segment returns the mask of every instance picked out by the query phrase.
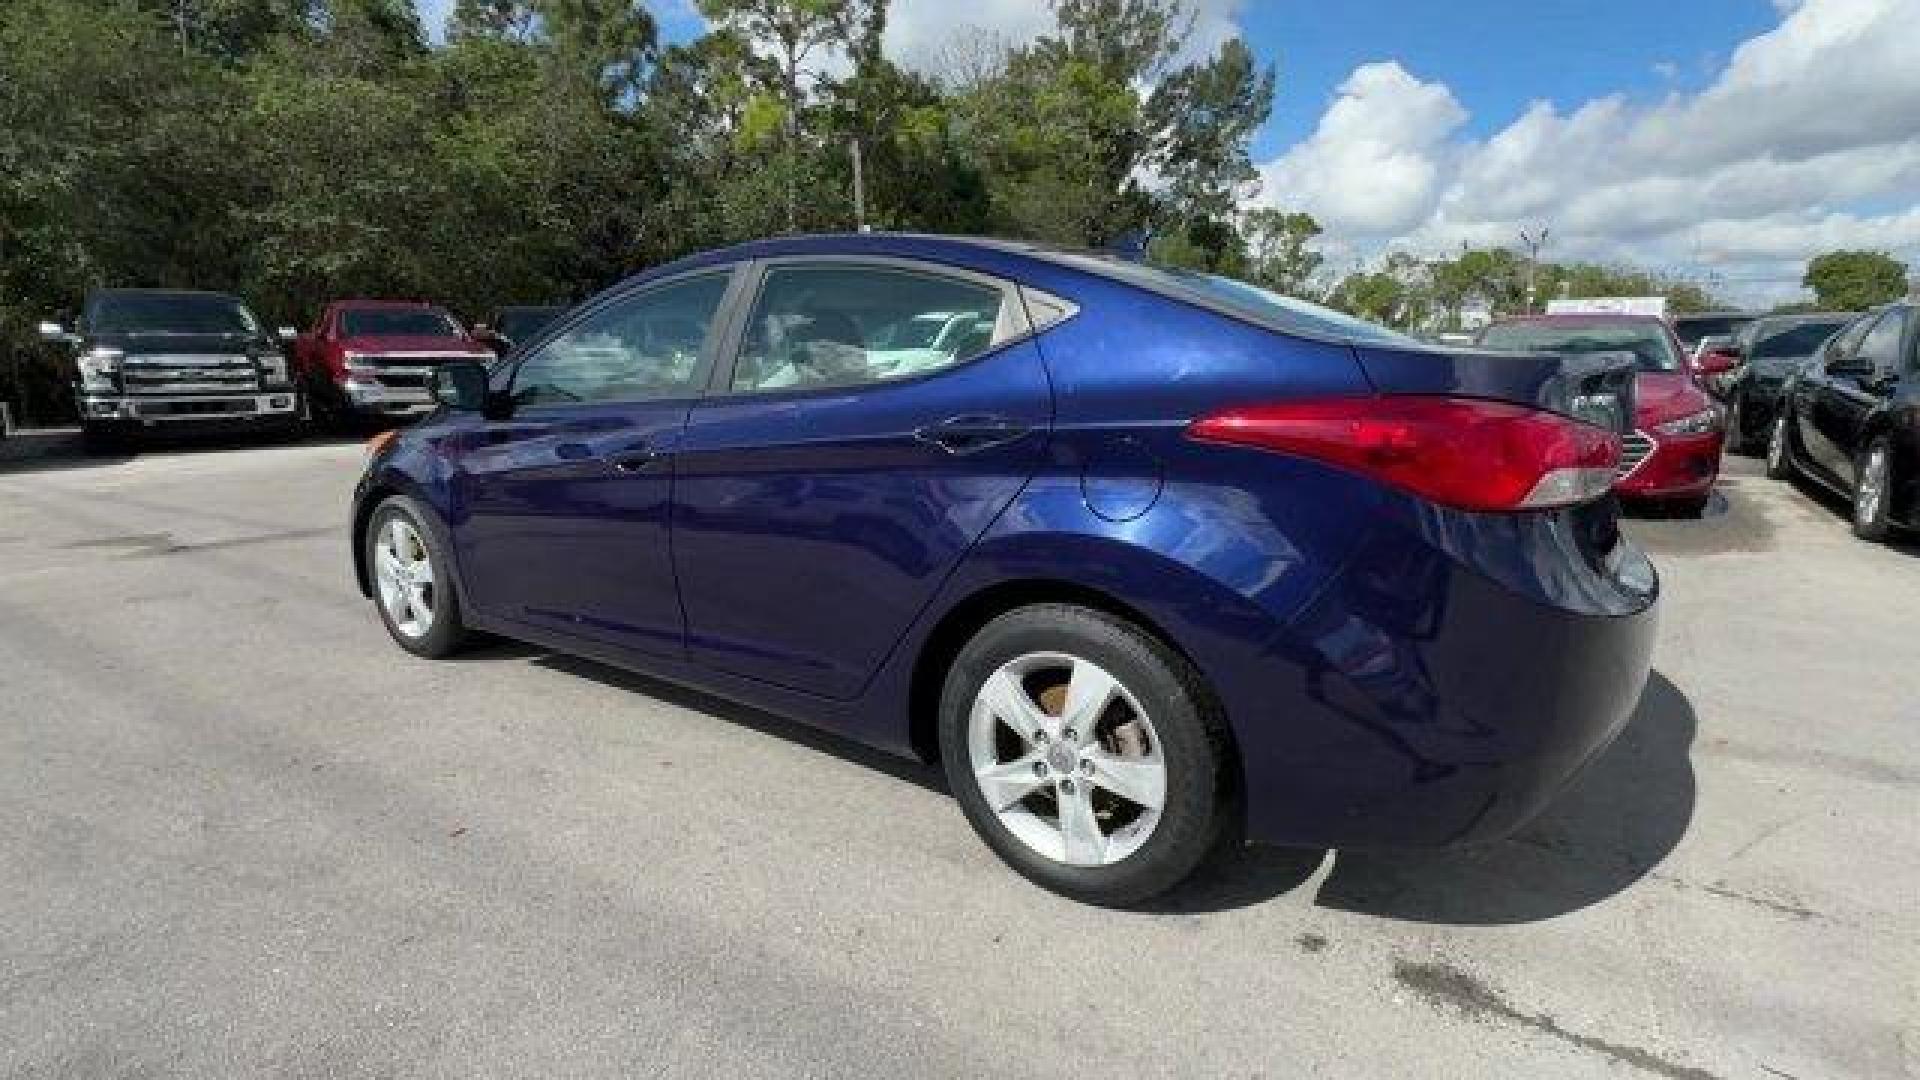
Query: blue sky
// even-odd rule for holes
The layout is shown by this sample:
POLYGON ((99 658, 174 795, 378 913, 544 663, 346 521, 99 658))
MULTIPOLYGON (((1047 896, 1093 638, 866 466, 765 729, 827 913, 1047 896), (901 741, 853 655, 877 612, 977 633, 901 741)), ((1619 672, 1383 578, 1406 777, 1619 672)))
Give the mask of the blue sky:
MULTIPOLYGON (((1636 263, 1699 279, 1731 299, 1757 303, 1792 298, 1807 258, 1833 247, 1874 247, 1920 262, 1920 0, 1530 0, 1186 0, 1195 10, 1194 54, 1237 34, 1280 73, 1274 113, 1253 147, 1263 182, 1247 199, 1313 212, 1328 230, 1323 241, 1332 263, 1349 268, 1397 249, 1436 255, 1472 244, 1512 244, 1519 228, 1553 228, 1549 257, 1636 263)), ((1019 42, 1046 31, 1052 18, 1045 0, 891 0, 888 51, 908 66, 934 68, 943 43, 982 30, 1019 42)), ((702 30, 690 0, 651 0, 666 38, 683 41, 702 30)), ((432 32, 452 0, 417 0, 432 32)))

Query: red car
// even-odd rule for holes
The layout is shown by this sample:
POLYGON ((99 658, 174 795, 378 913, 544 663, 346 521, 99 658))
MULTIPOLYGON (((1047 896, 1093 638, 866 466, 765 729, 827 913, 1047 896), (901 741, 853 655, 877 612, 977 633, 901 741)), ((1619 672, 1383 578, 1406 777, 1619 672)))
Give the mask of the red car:
POLYGON ((445 309, 425 302, 352 300, 333 302, 323 309, 311 330, 296 337, 294 359, 298 380, 316 414, 326 418, 417 415, 434 407, 425 388, 429 369, 452 360, 490 361, 495 357, 490 347, 477 340, 445 309))
POLYGON ((1637 362, 1635 431, 1628 436, 1615 490, 1624 497, 1662 504, 1683 513, 1697 514, 1704 509, 1719 474, 1725 431, 1723 410, 1699 384, 1698 376, 1669 325, 1657 316, 1595 313, 1530 316, 1500 321, 1482 331, 1478 343, 1485 348, 1515 351, 1569 353, 1632 352, 1637 362))

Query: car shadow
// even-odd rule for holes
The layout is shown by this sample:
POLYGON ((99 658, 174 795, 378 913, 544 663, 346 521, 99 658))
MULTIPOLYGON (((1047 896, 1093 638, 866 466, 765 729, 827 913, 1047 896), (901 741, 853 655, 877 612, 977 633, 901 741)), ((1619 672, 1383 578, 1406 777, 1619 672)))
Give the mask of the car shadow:
MULTIPOLYGON (((1814 503, 1831 513, 1842 527, 1851 530, 1854 510, 1852 502, 1818 481, 1802 475, 1791 480, 1792 487, 1814 503)), ((1896 531, 1893 537, 1880 545, 1887 550, 1920 559, 1920 533, 1896 531)))
MULTIPOLYGON (((1684 836, 1694 811, 1695 785, 1689 753, 1697 725, 1692 705, 1680 689, 1656 670, 1622 733, 1539 818, 1509 840, 1481 846, 1439 849, 1322 850, 1248 845, 1213 860, 1175 890, 1141 907, 1150 912, 1199 914, 1254 906, 1299 889, 1332 859, 1314 898, 1318 905, 1405 921, 1467 925, 1517 924, 1548 919, 1598 903, 1628 888, 1653 870, 1684 836)), ((941 796, 951 796, 942 769, 880 751, 827 731, 660 679, 518 642, 496 639, 461 655, 463 663, 520 660, 710 716, 867 768, 941 796)))
POLYGON ((697 712, 777 738, 821 754, 830 755, 941 795, 950 794, 941 769, 882 751, 822 729, 711 695, 705 692, 586 659, 506 642, 471 654, 480 659, 510 657, 519 649, 531 657, 531 664, 648 697, 682 709, 697 712))
POLYGON ((1520 924, 1553 918, 1584 908, 1624 891, 1652 871, 1686 834, 1695 804, 1695 783, 1689 752, 1698 726, 1692 705, 1682 691, 1658 671, 1653 672, 1631 719, 1616 741, 1586 768, 1544 814, 1508 840, 1486 845, 1448 849, 1319 851, 1250 847, 1204 871, 1156 905, 1159 910, 1190 912, 1231 909, 1258 903, 1298 889, 1332 858, 1314 899, 1321 906, 1404 921, 1460 925, 1520 924))

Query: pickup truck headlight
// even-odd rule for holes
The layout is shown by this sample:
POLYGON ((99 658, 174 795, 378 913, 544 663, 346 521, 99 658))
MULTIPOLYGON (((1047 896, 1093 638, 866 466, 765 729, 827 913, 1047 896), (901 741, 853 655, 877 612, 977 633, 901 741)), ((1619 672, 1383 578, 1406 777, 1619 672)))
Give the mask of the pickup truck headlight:
POLYGON ((1656 425, 1655 430, 1662 434, 1674 436, 1688 436, 1705 434, 1720 430, 1722 423, 1721 411, 1716 407, 1701 410, 1692 414, 1656 425))
POLYGON ((256 360, 262 371, 263 382, 269 385, 285 385, 289 382, 288 363, 284 355, 276 353, 259 355, 256 360))
POLYGON ((114 376, 118 371, 124 356, 122 350, 109 348, 94 348, 82 353, 76 358, 83 390, 92 393, 112 393, 116 391, 114 376))

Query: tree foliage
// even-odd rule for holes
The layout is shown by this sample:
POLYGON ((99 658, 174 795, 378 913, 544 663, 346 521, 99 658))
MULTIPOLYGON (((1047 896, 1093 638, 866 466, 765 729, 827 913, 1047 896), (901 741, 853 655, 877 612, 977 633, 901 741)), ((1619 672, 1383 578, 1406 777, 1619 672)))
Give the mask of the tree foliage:
POLYGON ((1907 266, 1883 252, 1864 250, 1836 250, 1820 255, 1809 262, 1802 284, 1814 292, 1819 307, 1829 310, 1863 310, 1901 298, 1908 290, 1907 266))

